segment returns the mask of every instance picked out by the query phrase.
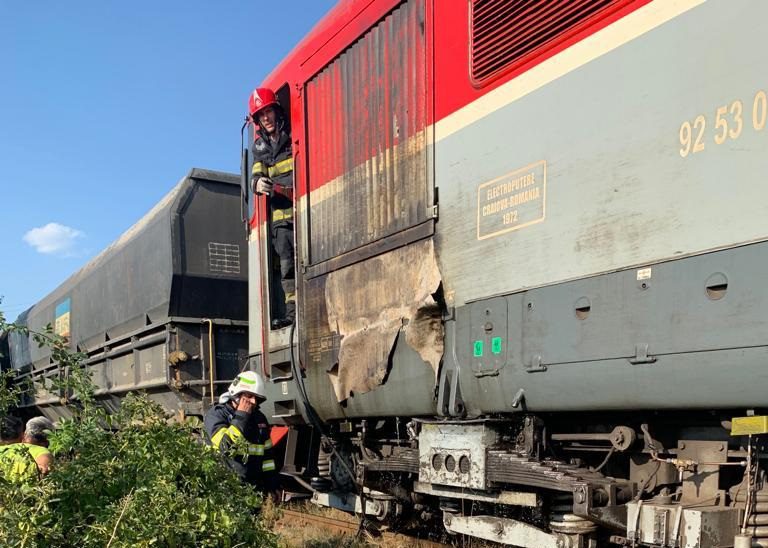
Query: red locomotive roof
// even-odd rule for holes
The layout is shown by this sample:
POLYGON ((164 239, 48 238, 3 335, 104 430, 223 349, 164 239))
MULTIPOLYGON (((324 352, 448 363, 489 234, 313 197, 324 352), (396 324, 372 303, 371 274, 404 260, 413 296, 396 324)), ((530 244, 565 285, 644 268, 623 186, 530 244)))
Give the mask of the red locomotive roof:
POLYGON ((358 38, 389 11, 399 4, 401 0, 340 0, 314 27, 264 80, 263 85, 277 89, 286 83, 304 82, 326 65, 328 61, 337 55, 358 38), (316 55, 323 49, 323 55, 316 55))

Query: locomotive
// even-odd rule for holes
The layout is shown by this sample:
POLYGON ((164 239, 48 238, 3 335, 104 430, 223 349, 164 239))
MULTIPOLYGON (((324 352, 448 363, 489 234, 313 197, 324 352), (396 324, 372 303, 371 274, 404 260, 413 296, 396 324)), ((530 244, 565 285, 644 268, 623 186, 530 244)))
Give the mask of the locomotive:
POLYGON ((387 520, 438 519, 447 531, 529 548, 625 545, 673 547, 768 546, 768 490, 764 486, 759 435, 766 432, 767 327, 768 288, 760 281, 768 258, 767 200, 760 182, 768 171, 768 84, 763 27, 768 5, 761 1, 643 0, 515 1, 347 0, 334 7, 261 84, 276 91, 293 131, 297 320, 290 328, 272 329, 270 320, 280 315, 266 199, 250 192, 248 147, 243 148, 243 190, 249 214, 249 366, 264 375, 270 396, 263 408, 273 423, 288 426, 284 471, 311 483, 314 502, 387 520))
MULTIPOLYGON (((238 175, 202 169, 192 169, 142 218, 93 259, 15 321, 35 332, 44 332, 49 324, 55 335, 66 338, 72 351, 84 353, 84 363, 95 385, 95 396, 104 407, 114 411, 129 391, 142 390, 176 417, 201 416, 243 367, 247 359, 247 248, 238 216, 242 202, 238 175)), ((72 415, 67 405, 70 394, 56 381, 68 377, 68 369, 53 359, 50 348, 36 344, 33 336, 14 331, 0 336, 1 367, 15 369, 18 381, 32 386, 19 405, 23 412, 41 412, 53 420, 72 415)))

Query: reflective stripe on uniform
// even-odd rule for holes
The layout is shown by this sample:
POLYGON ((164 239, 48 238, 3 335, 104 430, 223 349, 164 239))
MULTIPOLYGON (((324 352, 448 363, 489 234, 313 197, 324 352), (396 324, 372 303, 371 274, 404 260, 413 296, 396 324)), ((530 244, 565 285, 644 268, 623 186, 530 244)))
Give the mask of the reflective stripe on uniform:
POLYGON ((268 168, 268 175, 271 177, 275 177, 291 171, 293 170, 293 158, 289 158, 284 160, 283 160, 268 168))
POLYGON ((240 430, 235 426, 234 425, 230 425, 227 430, 230 437, 233 441, 236 440, 243 438, 244 436, 240 430))
POLYGON ((264 445, 260 444, 249 444, 248 447, 248 454, 251 455, 261 456, 264 455, 265 448, 264 445))
POLYGON ((274 210, 272 214, 272 221, 278 221, 292 219, 292 209, 284 209, 280 210, 274 210))
POLYGON ((295 302, 295 292, 285 292, 285 301, 288 302, 295 302))
POLYGON ((271 459, 267 460, 264 460, 262 466, 262 471, 274 471, 276 468, 275 461, 271 459))
POLYGON ((243 438, 243 435, 237 427, 233 426, 223 427, 218 430, 214 434, 211 438, 211 442, 212 446, 218 449, 225 435, 229 437, 233 441, 238 439, 243 438))
POLYGON ((252 171, 252 175, 266 175, 266 174, 263 163, 261 162, 256 162, 253 164, 252 171))
POLYGON ((266 450, 268 450, 272 448, 273 446, 271 439, 267 439, 264 444, 265 451, 266 450))
POLYGON ((211 442, 212 446, 218 449, 224 436, 228 433, 228 428, 222 427, 214 433, 211 437, 211 442))

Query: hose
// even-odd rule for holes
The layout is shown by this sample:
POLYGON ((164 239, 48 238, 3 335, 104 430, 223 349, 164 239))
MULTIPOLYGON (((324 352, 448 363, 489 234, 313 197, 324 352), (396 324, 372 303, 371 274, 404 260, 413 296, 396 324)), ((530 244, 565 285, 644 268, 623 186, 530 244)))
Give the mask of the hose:
POLYGON ((600 465, 593 469, 594 472, 598 472, 608 463, 610 459, 613 455, 615 451, 615 447, 611 447, 603 461, 602 461, 600 465))
POLYGON ((641 424, 641 430, 645 436, 645 440, 651 454, 651 459, 657 463, 656 467, 652 473, 648 475, 640 485, 637 493, 634 498, 634 501, 639 501, 644 493, 645 488, 647 487, 651 480, 655 478, 659 471, 662 463, 658 457, 658 453, 655 441, 649 431, 647 424, 641 424))
POLYGON ((338 452, 325 431, 321 419, 312 405, 309 400, 304 383, 303 377, 297 366, 294 350, 294 340, 296 325, 296 320, 294 320, 289 333, 289 353, 291 369, 293 375, 296 382, 297 390, 301 398, 308 418, 314 427, 319 433, 322 441, 326 443, 350 477, 357 488, 361 499, 363 519, 365 515, 364 498, 364 491, 363 486, 358 483, 353 472, 338 452))

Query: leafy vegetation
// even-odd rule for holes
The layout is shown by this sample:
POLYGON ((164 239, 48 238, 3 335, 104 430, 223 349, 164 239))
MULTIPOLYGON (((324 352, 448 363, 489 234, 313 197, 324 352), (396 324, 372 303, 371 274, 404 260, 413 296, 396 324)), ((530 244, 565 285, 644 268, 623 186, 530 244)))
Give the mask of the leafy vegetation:
MULTIPOLYGON (((102 548, 153 547, 157 548, 276 546, 276 539, 258 516, 262 497, 248 485, 241 483, 219 455, 199 442, 200 434, 192 424, 171 422, 160 407, 145 395, 131 394, 125 398, 118 412, 110 415, 96 401, 93 384, 82 366, 84 356, 70 351, 66 340, 54 335, 50 327, 41 333, 31 333, 37 343, 51 348, 53 359, 72 371, 61 387, 69 394, 72 417, 61 421, 58 429, 51 435, 50 446, 56 461, 51 473, 34 484, 19 486, 0 481, 0 547, 97 547, 102 548)), ((0 414, 8 413, 20 396, 19 386, 0 381, 0 414)), ((8 323, 0 312, 0 331, 29 333, 26 327, 8 323)), ((1 381, 9 380, 6 373, 1 381)))

